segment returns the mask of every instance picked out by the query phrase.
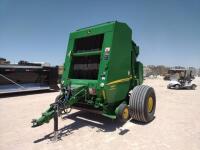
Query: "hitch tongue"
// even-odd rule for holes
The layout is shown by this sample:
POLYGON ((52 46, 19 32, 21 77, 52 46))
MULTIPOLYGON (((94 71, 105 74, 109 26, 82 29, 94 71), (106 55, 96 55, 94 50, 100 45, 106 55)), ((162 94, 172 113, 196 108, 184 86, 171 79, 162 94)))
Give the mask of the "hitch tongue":
POLYGON ((53 107, 50 107, 46 112, 42 113, 42 116, 40 118, 36 119, 34 119, 31 121, 33 129, 35 127, 37 127, 43 125, 45 123, 47 123, 53 118, 54 114, 55 111, 53 107))

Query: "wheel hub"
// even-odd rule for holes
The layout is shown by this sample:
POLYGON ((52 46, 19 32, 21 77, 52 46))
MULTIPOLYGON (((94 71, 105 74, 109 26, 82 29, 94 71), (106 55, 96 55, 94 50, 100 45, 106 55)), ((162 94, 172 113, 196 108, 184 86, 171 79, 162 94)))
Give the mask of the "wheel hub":
POLYGON ((148 99, 148 112, 151 113, 153 109, 153 98, 150 96, 148 99))
POLYGON ((126 119, 129 117, 129 113, 128 108, 125 108, 123 112, 123 118, 126 119))

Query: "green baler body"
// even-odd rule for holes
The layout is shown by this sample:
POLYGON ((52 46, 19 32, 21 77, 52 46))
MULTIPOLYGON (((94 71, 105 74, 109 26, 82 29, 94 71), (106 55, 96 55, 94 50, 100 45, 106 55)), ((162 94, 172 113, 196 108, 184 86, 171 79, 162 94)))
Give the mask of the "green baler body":
POLYGON ((83 100, 76 101, 72 106, 81 108, 94 109, 111 118, 116 118, 115 112, 117 107, 124 102, 128 104, 128 95, 129 91, 137 85, 142 84, 143 80, 143 67, 142 63, 138 62, 136 59, 139 53, 139 48, 132 40, 132 31, 126 24, 115 21, 116 22, 109 22, 81 29, 71 33, 70 34, 65 61, 64 67, 64 71, 61 82, 62 86, 66 87, 70 84, 71 87, 74 88, 82 86, 86 87, 86 91, 87 93, 83 100))

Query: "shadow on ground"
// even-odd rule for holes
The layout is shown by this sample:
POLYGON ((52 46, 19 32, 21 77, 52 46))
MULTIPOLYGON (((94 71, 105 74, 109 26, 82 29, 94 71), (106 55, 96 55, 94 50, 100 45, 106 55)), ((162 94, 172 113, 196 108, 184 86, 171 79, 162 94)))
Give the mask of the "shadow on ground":
MULTIPOLYGON (((113 120, 108 118, 101 115, 83 111, 79 111, 62 118, 65 120, 69 119, 74 121, 74 122, 70 124, 63 127, 64 128, 59 129, 59 136, 58 134, 59 139, 74 133, 77 129, 78 130, 83 127, 89 127, 95 130, 97 131, 95 132, 112 132, 117 130, 118 128, 119 130, 119 135, 123 135, 130 131, 128 130, 130 129, 121 129, 120 126, 121 128, 124 124, 116 120, 113 120)), ((34 141, 34 143, 38 143, 43 141, 46 140, 50 140, 54 137, 54 133, 53 132, 41 138, 34 141)))
MULTIPOLYGON (((112 132, 117 130, 118 128, 119 132, 118 135, 124 135, 130 131, 129 129, 120 128, 123 127, 124 123, 122 123, 118 120, 117 119, 115 120, 110 119, 99 114, 95 114, 90 112, 83 111, 79 111, 72 114, 68 115, 63 118, 65 120, 69 119, 74 121, 74 122, 70 124, 63 127, 64 128, 59 129, 58 140, 60 140, 64 137, 74 133, 75 131, 87 126, 95 130, 97 131, 95 132, 112 132)), ((53 131, 52 133, 48 134, 41 138, 34 141, 34 143, 38 143, 46 140, 50 140, 53 139, 54 135, 53 131)), ((152 122, 155 118, 154 116, 154 118, 151 122, 147 123, 142 123, 138 121, 131 119, 130 122, 137 125, 146 125, 152 122)))

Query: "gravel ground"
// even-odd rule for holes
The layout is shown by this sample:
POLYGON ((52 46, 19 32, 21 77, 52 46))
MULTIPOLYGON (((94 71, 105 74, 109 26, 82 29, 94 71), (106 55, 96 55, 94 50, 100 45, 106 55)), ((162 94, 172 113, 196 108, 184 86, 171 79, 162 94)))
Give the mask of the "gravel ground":
POLYGON ((144 84, 150 85, 155 88, 157 99, 157 105, 155 119, 148 124, 142 124, 135 121, 131 120, 122 126, 117 122, 96 114, 94 114, 73 110, 69 116, 63 120, 59 118, 59 129, 61 130, 62 136, 61 140, 55 143, 50 140, 52 136, 53 126, 53 121, 38 128, 31 128, 31 120, 39 116, 54 100, 58 92, 44 93, 32 93, 0 97, 0 150, 6 150, 13 149, 17 150, 38 149, 51 150, 62 149, 95 150, 125 149, 128 150, 169 150, 200 150, 200 78, 198 78, 194 81, 198 86, 196 90, 170 90, 166 88, 168 82, 158 78, 156 79, 146 79, 144 84))

